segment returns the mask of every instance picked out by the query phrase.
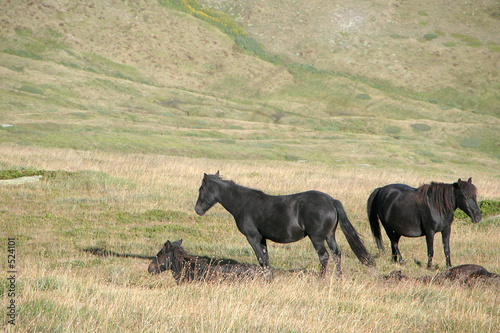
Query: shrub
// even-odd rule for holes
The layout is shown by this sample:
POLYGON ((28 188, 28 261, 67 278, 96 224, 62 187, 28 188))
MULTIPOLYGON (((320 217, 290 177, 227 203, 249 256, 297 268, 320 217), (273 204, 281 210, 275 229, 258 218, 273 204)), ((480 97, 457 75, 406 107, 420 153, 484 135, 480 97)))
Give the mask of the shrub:
POLYGON ((438 37, 438 35, 434 33, 428 33, 424 35, 424 39, 428 41, 432 40, 438 37))

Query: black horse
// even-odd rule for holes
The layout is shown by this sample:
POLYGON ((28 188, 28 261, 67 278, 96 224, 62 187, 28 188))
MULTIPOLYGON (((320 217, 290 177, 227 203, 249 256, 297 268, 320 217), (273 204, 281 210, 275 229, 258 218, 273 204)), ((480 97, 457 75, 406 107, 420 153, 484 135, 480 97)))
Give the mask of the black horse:
POLYGON ((401 236, 412 237, 426 236, 428 259, 427 267, 431 269, 433 254, 433 240, 436 232, 441 232, 442 236, 447 269, 451 267, 449 240, 451 231, 451 226, 454 216, 454 212, 458 207, 471 217, 473 224, 481 221, 481 213, 476 200, 476 188, 470 179, 466 182, 459 180, 452 184, 437 183, 425 184, 418 188, 414 188, 403 184, 393 184, 375 189, 368 199, 367 210, 370 226, 378 248, 383 251, 379 221, 379 218, 391 242, 392 256, 393 261, 403 263, 402 257, 398 247, 398 243, 401 236))
POLYGON ((341 275, 341 254, 335 239, 335 231, 339 221, 348 242, 355 254, 361 262, 367 265, 374 265, 374 261, 364 246, 357 232, 347 217, 341 202, 322 192, 312 191, 288 195, 274 196, 266 194, 261 191, 244 187, 220 178, 218 172, 214 175, 205 174, 199 191, 199 195, 195 208, 197 214, 202 215, 215 204, 219 203, 232 214, 241 233, 245 235, 253 249, 262 268, 269 268, 269 260, 266 241, 269 240, 280 243, 288 243, 297 241, 308 236, 318 254, 321 265, 321 273, 323 277, 328 261, 329 255, 324 243, 325 239, 333 254, 336 265, 336 274, 341 275))
POLYGON ((149 265, 147 270, 151 274, 157 274, 170 269, 177 284, 188 282, 198 281, 209 282, 225 280, 237 280, 252 279, 259 276, 265 277, 260 267, 253 265, 246 265, 230 259, 215 259, 187 254, 189 253, 181 246, 183 240, 179 240, 174 242, 167 241, 149 265))

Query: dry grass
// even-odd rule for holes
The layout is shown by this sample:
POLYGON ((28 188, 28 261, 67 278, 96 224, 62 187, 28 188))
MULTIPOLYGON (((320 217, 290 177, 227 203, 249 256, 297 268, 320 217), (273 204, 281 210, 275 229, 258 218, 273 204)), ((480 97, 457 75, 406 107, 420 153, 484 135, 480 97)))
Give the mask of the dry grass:
MULTIPOLYGON (((80 250, 89 247, 102 247, 115 252, 152 256, 165 240, 183 238, 185 246, 191 253, 229 257, 245 262, 257 263, 244 237, 236 229, 231 217, 217 205, 202 219, 194 214, 193 207, 203 172, 221 171, 222 176, 269 193, 281 194, 313 189, 325 191, 340 199, 371 252, 375 252, 365 215, 366 197, 374 187, 391 182, 404 182, 416 185, 433 180, 450 182, 471 175, 465 169, 431 174, 418 170, 331 167, 319 164, 282 162, 225 161, 151 155, 125 155, 58 149, 45 149, 3 144, 0 156, 4 165, 79 172, 90 169, 93 173, 14 187, 0 187, 0 197, 9 205, 0 211, 3 239, 17 234, 19 262, 18 289, 18 326, 3 326, 9 331, 54 332, 138 332, 302 332, 344 331, 351 332, 406 331, 411 332, 492 332, 500 329, 499 286, 479 285, 471 288, 451 285, 424 285, 417 282, 391 283, 379 278, 397 268, 412 276, 434 274, 418 266, 417 261, 425 262, 425 247, 423 238, 401 240, 401 250, 409 263, 404 267, 391 264, 387 254, 377 259, 377 270, 367 269, 356 260, 340 231, 338 239, 343 255, 344 278, 340 281, 332 274, 324 280, 317 280, 318 261, 308 240, 286 245, 270 244, 271 266, 279 268, 305 268, 310 273, 278 274, 270 284, 260 280, 231 284, 227 283, 176 285, 167 273, 152 278, 146 274, 147 261, 139 258, 99 257, 80 250), (152 209, 180 212, 179 218, 149 219, 139 217, 152 209)), ((452 259, 455 264, 478 263, 495 272, 499 272, 498 219, 476 225, 457 220, 452 233, 452 259)), ((480 199, 498 199, 499 180, 486 173, 474 172, 473 176, 479 189, 480 199)), ((441 241, 435 240, 435 263, 444 266, 441 241)))

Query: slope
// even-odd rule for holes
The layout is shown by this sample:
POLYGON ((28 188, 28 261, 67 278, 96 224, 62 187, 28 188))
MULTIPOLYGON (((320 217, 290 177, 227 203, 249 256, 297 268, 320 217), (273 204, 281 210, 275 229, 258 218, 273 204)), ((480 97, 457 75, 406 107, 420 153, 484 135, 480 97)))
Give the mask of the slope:
POLYGON ((367 75, 321 68, 319 63, 296 62, 292 59, 274 63, 262 60, 235 43, 232 38, 213 26, 190 15, 148 0, 133 2, 108 0, 96 3, 75 3, 71 1, 7 2, 1 15, 0 64, 0 124, 0 142, 18 145, 149 153, 215 158, 305 160, 333 164, 393 165, 443 168, 452 165, 477 167, 495 172, 499 154, 498 137, 499 119, 487 112, 473 112, 429 100, 409 85, 400 90, 389 84, 381 84, 376 75, 380 69, 365 66, 367 75))

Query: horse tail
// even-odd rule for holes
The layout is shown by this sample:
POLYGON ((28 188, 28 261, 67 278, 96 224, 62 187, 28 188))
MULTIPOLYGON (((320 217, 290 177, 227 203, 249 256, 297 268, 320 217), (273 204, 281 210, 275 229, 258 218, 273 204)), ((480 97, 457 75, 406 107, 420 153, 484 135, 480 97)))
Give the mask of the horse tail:
POLYGON ((377 208, 375 203, 375 199, 377 195, 381 188, 376 188, 371 194, 367 202, 367 212, 369 220, 372 233, 376 243, 378 249, 382 252, 384 252, 384 249, 381 236, 381 230, 378 217, 377 208))
POLYGON ((359 260, 364 264, 368 266, 375 266, 375 262, 373 258, 369 253, 365 247, 358 233, 355 229, 351 222, 350 222, 340 201, 334 199, 334 206, 337 212, 337 217, 340 224, 341 229, 345 236, 351 248, 359 260))

